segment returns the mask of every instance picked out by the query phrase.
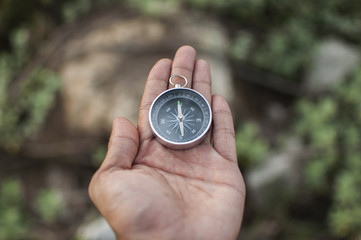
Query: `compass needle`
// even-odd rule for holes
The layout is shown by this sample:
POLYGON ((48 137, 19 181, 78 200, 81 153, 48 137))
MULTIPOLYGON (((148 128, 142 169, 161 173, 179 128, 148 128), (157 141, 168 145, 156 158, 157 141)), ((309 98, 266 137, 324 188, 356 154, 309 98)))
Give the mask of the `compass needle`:
POLYGON ((179 123, 181 135, 183 138, 184 134, 184 126, 183 122, 181 122, 179 123))
POLYGON ((178 100, 177 102, 178 114, 177 118, 179 123, 180 131, 182 137, 184 137, 184 123, 183 125, 184 115, 182 114, 182 110, 180 101, 178 100))

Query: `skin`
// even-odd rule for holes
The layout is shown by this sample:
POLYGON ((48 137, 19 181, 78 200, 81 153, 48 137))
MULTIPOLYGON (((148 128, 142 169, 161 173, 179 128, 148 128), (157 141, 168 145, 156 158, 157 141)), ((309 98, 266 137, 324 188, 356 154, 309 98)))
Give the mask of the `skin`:
POLYGON ((224 240, 236 238, 240 228, 244 209, 245 193, 245 185, 237 163, 234 126, 230 109, 224 98, 218 95, 211 96, 211 80, 209 64, 203 60, 196 60, 196 52, 191 46, 184 46, 179 48, 173 60, 167 59, 161 59, 153 67, 149 74, 141 103, 137 128, 130 122, 122 117, 114 120, 107 154, 100 168, 94 175, 89 186, 89 194, 91 199, 113 229, 118 239, 220 239, 224 240), (213 126, 208 136, 200 145, 188 150, 171 150, 160 144, 153 136, 150 127, 148 117, 149 109, 154 99, 162 92, 171 87, 168 83, 168 78, 174 74, 182 74, 189 80, 188 86, 198 91, 211 103, 213 116, 213 126))

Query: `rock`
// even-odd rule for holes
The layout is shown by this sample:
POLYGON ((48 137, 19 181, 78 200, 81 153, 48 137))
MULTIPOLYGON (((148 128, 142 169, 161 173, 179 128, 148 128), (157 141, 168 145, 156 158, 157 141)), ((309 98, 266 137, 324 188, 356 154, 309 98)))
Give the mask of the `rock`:
POLYGON ((270 155, 262 164, 247 174, 245 178, 250 197, 253 199, 253 202, 259 205, 268 204, 272 204, 272 200, 278 199, 279 196, 295 189, 300 182, 301 176, 301 172, 299 171, 301 162, 304 158, 305 150, 300 140, 292 136, 287 142, 286 146, 280 151, 270 155))
POLYGON ((88 240, 116 240, 116 238, 115 234, 111 228, 108 223, 103 217, 100 217, 80 227, 79 228, 76 234, 77 238, 77 239, 88 240))
POLYGON ((305 88, 310 92, 314 93, 331 90, 335 86, 344 80, 344 79, 357 65, 359 63, 360 57, 359 49, 354 46, 348 44, 339 40, 331 39, 325 39, 320 45, 312 58, 310 68, 305 76, 305 88))
POLYGON ((118 13, 113 12, 99 17, 84 25, 79 25, 75 33, 63 45, 60 52, 62 59, 58 67, 62 80, 61 99, 64 110, 64 119, 68 127, 90 133, 108 132, 111 127, 112 120, 119 115, 129 119, 136 125, 138 114, 138 109, 148 73, 152 65, 160 58, 166 57, 172 58, 177 48, 185 43, 194 46, 198 52, 198 57, 206 59, 211 65, 214 92, 225 96, 231 103, 233 99, 233 90, 231 78, 231 70, 226 58, 226 53, 228 45, 228 40, 221 25, 215 21, 204 17, 181 13, 161 19, 143 17, 139 16, 123 17, 118 13))

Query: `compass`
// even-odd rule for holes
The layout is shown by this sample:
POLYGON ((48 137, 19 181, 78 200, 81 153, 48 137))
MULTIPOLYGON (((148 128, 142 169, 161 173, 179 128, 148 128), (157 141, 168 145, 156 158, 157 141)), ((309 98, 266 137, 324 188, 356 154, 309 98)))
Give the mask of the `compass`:
POLYGON ((198 92, 192 89, 185 88, 188 82, 184 76, 180 75, 172 75, 169 80, 170 83, 174 88, 162 92, 152 103, 149 114, 150 125, 154 135, 156 136, 157 140, 165 146, 174 149, 187 149, 195 146, 203 140, 210 128, 212 120, 212 114, 210 106, 205 98, 198 92), (172 80, 176 77, 184 78, 185 83, 182 87, 180 84, 174 84, 172 80))

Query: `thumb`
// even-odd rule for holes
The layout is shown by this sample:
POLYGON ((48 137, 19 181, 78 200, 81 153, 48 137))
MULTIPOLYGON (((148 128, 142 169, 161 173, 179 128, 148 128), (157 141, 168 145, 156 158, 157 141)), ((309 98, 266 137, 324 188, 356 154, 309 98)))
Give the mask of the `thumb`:
POLYGON ((116 118, 113 122, 113 126, 111 136, 108 145, 108 151, 104 160, 100 168, 104 171, 114 167, 116 168, 127 169, 131 168, 134 159, 137 154, 139 145, 139 137, 138 132, 135 126, 131 122, 126 119, 122 118, 116 118))

